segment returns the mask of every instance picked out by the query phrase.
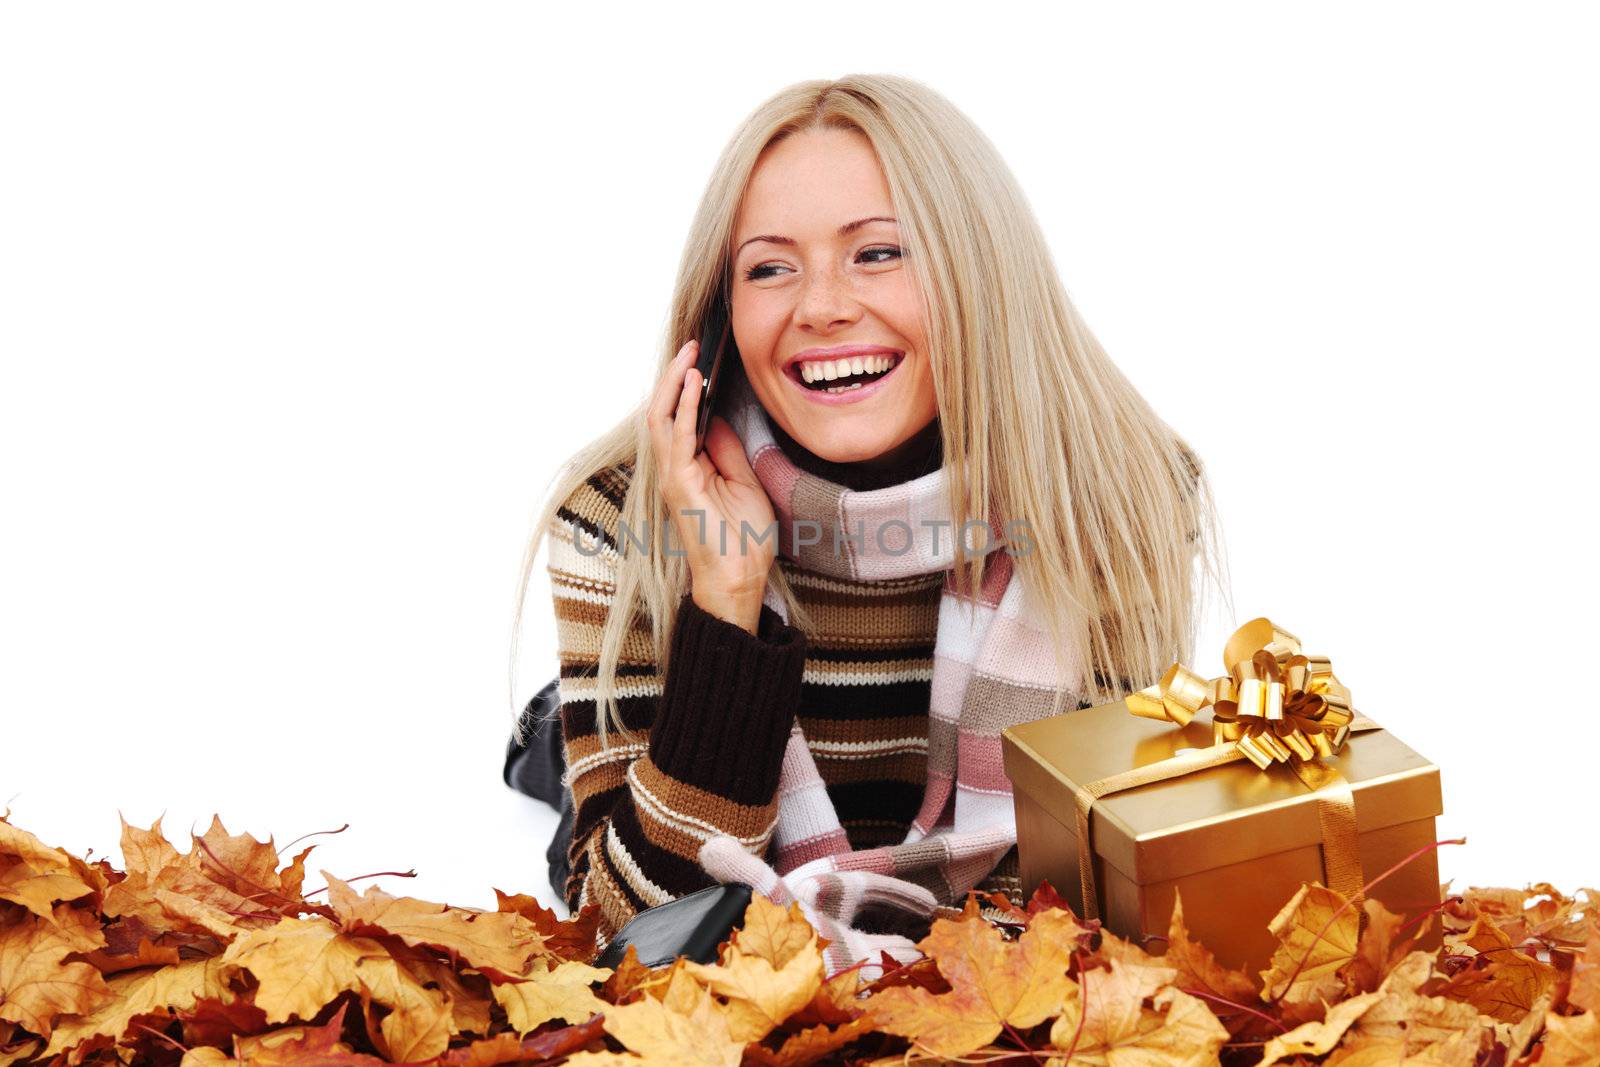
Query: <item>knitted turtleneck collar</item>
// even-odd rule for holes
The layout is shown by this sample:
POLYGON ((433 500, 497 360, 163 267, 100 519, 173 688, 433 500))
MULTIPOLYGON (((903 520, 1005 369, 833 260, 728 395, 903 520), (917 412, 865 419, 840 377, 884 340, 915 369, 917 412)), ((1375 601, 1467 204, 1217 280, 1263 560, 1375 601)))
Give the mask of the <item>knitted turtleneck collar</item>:
POLYGON ((844 463, 824 459, 807 449, 790 435, 763 409, 767 424, 777 445, 797 467, 820 478, 837 483, 855 491, 874 490, 912 480, 939 469, 943 459, 941 427, 937 417, 904 444, 902 458, 890 464, 844 463))

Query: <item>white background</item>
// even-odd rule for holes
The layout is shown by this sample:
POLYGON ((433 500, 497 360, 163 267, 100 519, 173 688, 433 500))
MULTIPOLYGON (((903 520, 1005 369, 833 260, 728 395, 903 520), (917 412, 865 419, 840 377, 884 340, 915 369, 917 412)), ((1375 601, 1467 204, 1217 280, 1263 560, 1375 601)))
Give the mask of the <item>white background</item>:
MULTIPOLYGON (((577 446, 623 415, 650 386, 679 246, 715 156, 742 116, 784 84, 862 70, 908 74, 945 93, 990 135, 1027 190, 1075 303, 1116 361, 1210 465, 1228 537, 1236 616, 1213 616, 1193 667, 1213 675, 1232 624, 1266 613, 1333 658, 1359 707, 1442 766, 1445 796, 1443 872, 1461 884, 1600 883, 1600 857, 1580 844, 1596 786, 1594 447, 1599 39, 1593 8, 1579 5, 1152 5, 736 4, 562 12, 557 5, 8 5, 0 15, 0 805, 48 842, 115 857, 119 815, 182 835, 220 811, 228 827, 278 839, 351 823, 311 857, 340 876, 416 868, 389 890, 490 907, 493 886, 552 899, 542 859, 554 815, 501 785, 510 622, 521 550, 548 478, 577 446)), ((544 556, 531 595, 518 705, 556 670, 544 556)))

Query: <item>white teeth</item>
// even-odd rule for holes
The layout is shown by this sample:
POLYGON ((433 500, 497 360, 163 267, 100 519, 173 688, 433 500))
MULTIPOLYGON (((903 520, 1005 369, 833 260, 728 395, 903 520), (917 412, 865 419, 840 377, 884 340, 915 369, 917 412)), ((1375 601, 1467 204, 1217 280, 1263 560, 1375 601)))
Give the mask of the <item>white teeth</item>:
MULTIPOLYGON (((804 382, 832 381, 854 375, 875 374, 889 370, 895 364, 896 356, 870 355, 842 358, 835 360, 802 362, 798 368, 799 374, 804 382)), ((840 391, 839 387, 826 391, 840 391)), ((863 384, 857 381, 856 386, 863 384)))

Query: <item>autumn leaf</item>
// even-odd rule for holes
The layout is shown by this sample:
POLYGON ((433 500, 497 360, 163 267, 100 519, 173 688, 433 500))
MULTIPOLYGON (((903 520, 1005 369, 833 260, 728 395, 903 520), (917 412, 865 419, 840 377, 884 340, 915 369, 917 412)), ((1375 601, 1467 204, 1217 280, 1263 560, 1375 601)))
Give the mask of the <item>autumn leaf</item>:
POLYGON ((1555 981, 1555 971, 1551 966, 1517 951, 1501 928, 1480 916, 1461 940, 1462 945, 1474 949, 1478 955, 1472 966, 1453 976, 1444 991, 1445 995, 1472 1005, 1485 1014, 1504 1022, 1515 1022, 1523 1018, 1555 981))
POLYGON ((448 906, 406 897, 394 897, 374 886, 358 896, 349 885, 323 870, 329 889, 329 902, 345 929, 353 934, 384 933, 398 937, 410 946, 427 945, 452 953, 478 968, 489 969, 508 975, 521 975, 536 952, 542 951, 543 940, 527 919, 514 912, 486 912, 448 906))
POLYGON ((609 1002, 620 1004, 641 985, 652 977, 654 972, 639 962, 636 947, 630 943, 625 948, 624 955, 611 977, 605 982, 601 996, 609 1002))
POLYGON ((1303 883, 1301 887, 1269 923, 1269 930, 1279 943, 1267 969, 1260 972, 1263 984, 1262 997, 1270 1001, 1283 1000, 1337 999, 1337 972, 1356 955, 1360 914, 1341 894, 1317 883, 1303 883))
POLYGON ((1052 1047, 1069 1053, 1065 1062, 1136 1064, 1142 1067, 1197 1067, 1214 1063, 1228 1033, 1204 1002, 1170 985, 1176 971, 1126 966, 1121 960, 1113 960, 1109 969, 1084 971, 1076 984, 1069 984, 1067 996, 1049 1034, 1052 1047))
POLYGON ((1571 984, 1568 998, 1570 1003, 1591 1013, 1600 1013, 1600 915, 1590 918, 1587 939, 1581 955, 1575 960, 1571 976, 1571 984))
POLYGON ((1539 1059, 1539 1067, 1594 1067, 1600 1061, 1600 1015, 1590 1011, 1577 1016, 1565 1017, 1553 1012, 1547 1012, 1542 1054, 1539 1059))
POLYGON ((202 998, 233 999, 226 985, 226 975, 231 968, 215 960, 202 960, 129 972, 115 976, 107 983, 111 996, 95 1011, 64 1019, 52 1035, 44 1054, 54 1055, 100 1038, 106 1046, 120 1041, 135 1017, 192 1008, 202 998))
POLYGON ((1015 943, 1006 941, 996 926, 980 919, 936 921, 918 945, 936 964, 951 988, 949 993, 933 993, 915 986, 895 986, 883 990, 869 999, 867 1010, 880 1029, 907 1037, 940 1057, 965 1056, 994 1040, 1005 1024, 1023 1028, 1035 1026, 1056 1014, 1073 987, 1066 974, 1073 945, 1081 928, 1070 912, 1053 909, 1036 914, 1015 943))
POLYGON ((327 909, 285 892, 279 875, 265 873, 275 864, 276 853, 247 835, 231 838, 216 818, 204 838, 193 837, 193 851, 181 855, 163 834, 159 817, 148 831, 123 821, 121 844, 128 875, 107 889, 103 909, 107 915, 137 918, 151 929, 202 932, 225 942, 242 930, 269 927, 285 916, 327 909), (231 862, 245 867, 241 873, 227 865, 231 862))
POLYGON ((261 1035, 235 1039, 232 1058, 214 1048, 194 1049, 185 1054, 180 1067, 223 1067, 237 1064, 241 1067, 384 1067, 385 1061, 376 1057, 355 1052, 340 1040, 347 1005, 342 1003, 334 1016, 324 1025, 285 1028, 261 1035))
POLYGON ((1368 992, 1377 989, 1397 961, 1405 957, 1420 936, 1428 929, 1432 919, 1424 920, 1411 935, 1402 939, 1405 921, 1403 916, 1390 911, 1376 898, 1366 898, 1361 905, 1367 920, 1359 934, 1356 955, 1346 972, 1347 988, 1350 993, 1368 992))
POLYGON ((1320 1056, 1332 1050, 1356 1021, 1383 998, 1382 994, 1375 992, 1359 995, 1329 1006, 1325 1019, 1305 1023, 1288 1032, 1273 1038, 1265 1045, 1259 1067, 1268 1067, 1292 1056, 1320 1056))
POLYGON ((423 986, 389 954, 378 939, 349 936, 319 917, 311 920, 284 918, 272 929, 249 931, 231 943, 222 960, 249 970, 259 984, 253 999, 273 1023, 313 1018, 323 1007, 348 990, 370 997, 393 1010, 384 1022, 383 1040, 411 1050, 427 1047, 431 1056, 443 1051, 440 1018, 448 1016, 448 1004, 440 992, 423 986))
POLYGON ((66 1014, 90 1014, 114 997, 98 970, 88 963, 66 959, 72 953, 90 951, 103 946, 104 940, 91 913, 58 904, 48 919, 29 913, 19 922, 0 929, 0 1019, 15 1022, 39 1037, 50 1038, 57 1018, 66 1014))
POLYGON ((1491 1034, 1488 1021, 1469 1005, 1441 996, 1424 995, 1421 991, 1433 975, 1434 954, 1417 950, 1409 954, 1389 972, 1379 989, 1380 999, 1359 1017, 1354 1029, 1352 1049, 1370 1042, 1401 1040, 1410 1054, 1425 1054, 1446 1062, 1463 1062, 1469 1066, 1476 1062, 1480 1046, 1491 1034))
POLYGON ((603 1028, 636 1055, 588 1052, 577 1053, 566 1061, 567 1067, 612 1067, 645 1063, 662 1067, 738 1067, 742 1058, 745 1043, 730 1037, 727 1019, 708 991, 701 990, 690 1013, 684 1014, 674 1010, 656 998, 646 996, 630 1004, 611 1008, 604 1018, 603 1028))
POLYGON ((753 895, 746 910, 743 924, 721 961, 710 965, 688 962, 685 971, 725 999, 731 1037, 740 1042, 759 1041, 795 1012, 806 1006, 822 986, 824 965, 816 931, 808 924, 798 904, 792 901, 786 909, 759 895, 753 895))
POLYGON ((20 905, 39 917, 50 920, 55 903, 77 900, 95 891, 76 876, 57 870, 40 871, 25 861, 19 861, 7 866, 0 864, 0 898, 20 905))
POLYGON ((857 1040, 874 1032, 871 1018, 864 1016, 839 1026, 816 1025, 789 1036, 776 1052, 756 1043, 747 1047, 744 1062, 747 1067, 807 1067, 820 1061, 857 1040))
POLYGON ((438 1059, 437 1067, 497 1067, 502 1064, 524 1061, 542 1062, 572 1053, 599 1039, 603 1033, 603 1018, 596 1017, 588 1022, 545 1032, 533 1037, 521 1038, 512 1033, 503 1033, 451 1050, 438 1059))
POLYGON ((518 913, 528 920, 543 940, 543 950, 562 959, 590 962, 598 952, 597 937, 601 915, 599 904, 592 902, 588 903, 574 916, 566 920, 561 920, 534 897, 523 894, 508 895, 495 888, 498 911, 518 913))
POLYGON ((1176 985, 1186 990, 1200 990, 1220 1000, 1249 1005, 1257 996, 1257 984, 1249 975, 1222 966, 1208 949, 1190 936, 1184 921, 1181 893, 1175 891, 1174 906, 1169 922, 1166 952, 1158 962, 1177 971, 1176 985))
MULTIPOLYGON (((88 887, 93 891, 104 890, 106 883, 104 877, 92 866, 62 849, 47 845, 33 834, 12 825, 4 816, 0 814, 0 858, 8 857, 21 862, 40 874, 56 874, 68 877, 88 887)), ((0 869, 7 867, 8 863, 0 862, 0 869)), ((61 899, 79 899, 75 896, 61 899)))
POLYGON ((505 1010, 512 1027, 520 1034, 527 1034, 552 1019, 561 1019, 570 1023, 582 1023, 594 1014, 606 1012, 611 1007, 596 996, 590 987, 609 978, 612 971, 573 961, 563 961, 550 971, 541 974, 538 970, 523 980, 497 984, 492 987, 493 997, 505 1010))

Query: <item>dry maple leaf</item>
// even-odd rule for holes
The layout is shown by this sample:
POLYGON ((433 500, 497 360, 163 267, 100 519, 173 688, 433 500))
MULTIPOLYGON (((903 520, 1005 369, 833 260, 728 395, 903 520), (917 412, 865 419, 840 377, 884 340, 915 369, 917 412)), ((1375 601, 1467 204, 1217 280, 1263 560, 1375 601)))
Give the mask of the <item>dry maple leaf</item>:
POLYGON ((56 906, 49 920, 23 911, 21 920, 0 929, 0 1019, 14 1022, 41 1038, 49 1038, 58 1017, 68 1014, 88 1014, 98 1009, 114 997, 98 970, 88 963, 66 959, 71 953, 92 951, 105 945, 93 914, 64 904, 56 906))
POLYGON ((567 1067, 612 1067, 645 1063, 662 1067, 738 1067, 743 1055, 744 1043, 730 1037, 727 1019, 708 991, 700 989, 689 1014, 680 1013, 653 997, 646 996, 630 1004, 611 1008, 604 1017, 603 1028, 635 1055, 606 1052, 579 1052, 566 1061, 567 1067))
POLYGON ((329 889, 329 902, 344 928, 353 934, 384 933, 398 937, 410 946, 429 945, 460 957, 474 967, 513 976, 523 974, 533 956, 543 950, 544 940, 527 919, 515 912, 486 912, 443 905, 408 897, 395 897, 374 886, 360 896, 346 883, 323 870, 329 889))
POLYGON ((83 1053, 82 1045, 111 1046, 121 1040, 136 1017, 193 1008, 201 998, 232 999, 232 994, 226 986, 226 975, 230 968, 212 959, 119 974, 108 981, 111 997, 95 1011, 62 1019, 43 1053, 52 1056, 72 1048, 83 1053))
POLYGON ((730 1036, 741 1042, 758 1041, 810 1002, 823 985, 824 965, 816 931, 809 925, 797 903, 791 902, 787 909, 758 894, 752 896, 746 910, 743 923, 716 964, 685 963, 685 971, 725 1000, 730 1036))
POLYGON ((589 963, 600 949, 597 941, 601 912, 598 903, 589 902, 575 915, 563 921, 551 910, 545 907, 534 897, 524 894, 509 895, 495 888, 498 911, 518 913, 528 920, 543 939, 543 950, 559 958, 589 963))
POLYGON ((341 1004, 334 1016, 324 1025, 285 1028, 261 1035, 236 1038, 232 1058, 217 1048, 192 1049, 184 1055, 180 1067, 221 1067, 235 1065, 242 1067, 385 1067, 384 1059, 355 1052, 340 1040, 347 1004, 341 1004))
POLYGON ((1556 975, 1551 966, 1517 951, 1508 936, 1485 918, 1479 917, 1461 940, 1460 945, 1474 949, 1478 955, 1472 966, 1454 975, 1443 992, 1447 996, 1471 1004, 1479 1011, 1501 1021, 1514 1023, 1522 1019, 1554 983, 1556 975))
POLYGON ((1406 1057, 1423 1057, 1431 1062, 1468 1067, 1475 1063, 1480 1048, 1492 1032, 1475 1008, 1443 997, 1423 995, 1420 990, 1432 975, 1433 954, 1417 950, 1392 969, 1379 989, 1329 1005, 1324 1020, 1308 1022, 1267 1042, 1260 1067, 1267 1067, 1291 1056, 1325 1054, 1338 1047, 1352 1053, 1367 1048, 1399 1049, 1406 1057))
POLYGON ((950 987, 949 993, 933 993, 916 986, 894 986, 875 993, 867 1002, 867 1011, 880 1029, 909 1039, 943 1058, 964 1056, 992 1042, 1006 1024, 1027 1029, 1055 1015, 1074 986, 1067 975, 1072 950, 1082 929, 1070 912, 1052 908, 1034 915, 1029 925, 1015 942, 1006 942, 998 928, 985 920, 936 920, 918 946, 936 965, 950 987))
POLYGON ((1423 1054, 1446 1063, 1470 1067, 1477 1062, 1479 1053, 1492 1045, 1494 1032, 1489 1020, 1471 1006, 1442 996, 1425 995, 1420 991, 1433 975, 1434 953, 1416 950, 1394 967, 1379 988, 1380 1000, 1361 1015, 1345 1042, 1353 1051, 1371 1043, 1398 1041, 1410 1055, 1423 1054))
POLYGON ((1593 1013, 1600 1012, 1600 915, 1590 917, 1586 941, 1582 952, 1574 962, 1568 999, 1571 1004, 1593 1013))
POLYGON ((1218 1053, 1229 1032, 1202 1001, 1170 985, 1177 972, 1148 967, 1130 967, 1113 958, 1109 969, 1081 971, 1078 983, 1070 984, 1058 1018, 1051 1027, 1050 1044, 1067 1055, 1058 1064, 1113 1064, 1131 1067, 1199 1067, 1217 1062, 1218 1053))
POLYGON ((1600 1015, 1591 1011, 1575 1016, 1562 1016, 1554 1012, 1547 1012, 1541 1054, 1538 1061, 1539 1067, 1593 1067, 1600 1062, 1600 1015))
POLYGON ((58 870, 39 870, 26 861, 14 860, 8 867, 0 857, 0 899, 16 903, 41 918, 51 919, 55 903, 77 900, 94 892, 93 888, 74 875, 58 870))
POLYGON ((601 996, 610 1003, 620 1004, 636 990, 653 976, 654 972, 639 962, 636 947, 631 943, 626 946, 623 958, 602 989, 601 996))
POLYGON ((1269 923, 1269 930, 1279 943, 1267 969, 1260 971, 1263 985, 1262 998, 1272 1001, 1338 999, 1337 972, 1356 955, 1360 914, 1342 895, 1318 883, 1305 883, 1269 923))
POLYGON ((608 980, 612 971, 567 959, 548 972, 541 972, 536 968, 534 973, 519 981, 495 984, 492 988, 493 997, 505 1010, 512 1027, 520 1034, 527 1034, 553 1019, 561 1019, 569 1023, 585 1023, 593 1014, 606 1012, 611 1006, 598 998, 590 988, 592 984, 608 980))
POLYGON ((91 865, 59 848, 47 845, 34 835, 10 824, 4 815, 0 815, 0 870, 8 866, 7 860, 24 863, 40 874, 57 874, 66 876, 96 891, 103 891, 108 884, 104 874, 98 867, 91 865))
POLYGON ((1406 921, 1403 916, 1390 911, 1376 898, 1362 900, 1362 908, 1367 920, 1359 933, 1356 956, 1345 972, 1347 993, 1353 994, 1373 991, 1378 988, 1397 962, 1407 956, 1416 942, 1430 928, 1432 917, 1427 918, 1408 936, 1403 936, 1406 921))
POLYGON ((748 1067, 809 1067, 857 1040, 875 1032, 871 1017, 863 1016, 836 1027, 822 1025, 812 1026, 789 1036, 776 1051, 759 1044, 747 1045, 743 1062, 748 1067))
POLYGON ((450 1051, 437 1060, 437 1067, 497 1067, 502 1064, 530 1061, 537 1063, 572 1053, 594 1042, 603 1035, 603 1018, 596 1017, 585 1023, 546 1032, 532 1037, 520 1038, 514 1033, 502 1033, 450 1051))
POLYGON ((1227 1009, 1226 1002, 1246 1006, 1257 999, 1257 984, 1248 974, 1221 966, 1212 952, 1190 936, 1184 921, 1181 894, 1175 890, 1174 907, 1170 918, 1166 952, 1158 962, 1177 971, 1176 986, 1193 994, 1204 993, 1218 1016, 1223 1016, 1227 1009))
POLYGON ((179 853, 163 834, 159 817, 148 831, 122 821, 121 845, 127 870, 126 877, 107 888, 101 909, 108 915, 138 918, 148 929, 206 933, 225 943, 242 930, 269 927, 283 917, 310 911, 327 911, 323 906, 306 902, 298 896, 298 876, 291 871, 287 876, 296 891, 288 892, 275 868, 276 852, 245 834, 233 838, 216 818, 204 837, 190 837, 195 844, 190 854, 179 853))
POLYGON ((493 1001, 489 979, 482 975, 469 971, 458 973, 451 965, 429 949, 407 946, 392 937, 386 944, 389 954, 421 984, 434 986, 448 999, 452 1017, 452 1029, 454 1033, 488 1034, 491 1028, 491 1008, 493 1001))
POLYGON ((275 928, 246 932, 231 944, 221 959, 248 970, 259 982, 253 1002, 266 1013, 269 1022, 285 1022, 292 1018, 309 1019, 347 990, 368 996, 393 1009, 384 1022, 383 1039, 408 1048, 437 1045, 438 1018, 449 1013, 445 996, 421 984, 390 955, 378 939, 348 936, 320 918, 308 920, 284 918, 275 928))

